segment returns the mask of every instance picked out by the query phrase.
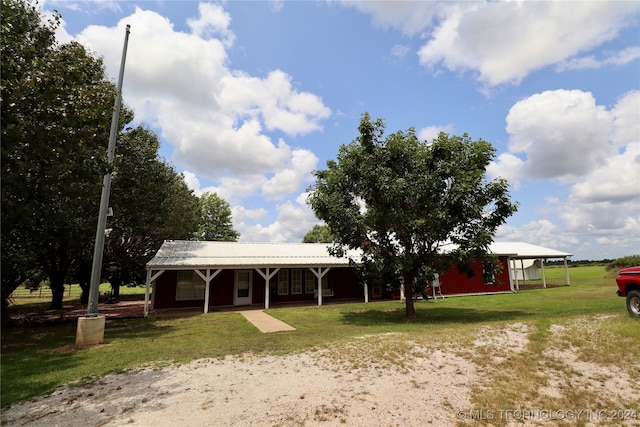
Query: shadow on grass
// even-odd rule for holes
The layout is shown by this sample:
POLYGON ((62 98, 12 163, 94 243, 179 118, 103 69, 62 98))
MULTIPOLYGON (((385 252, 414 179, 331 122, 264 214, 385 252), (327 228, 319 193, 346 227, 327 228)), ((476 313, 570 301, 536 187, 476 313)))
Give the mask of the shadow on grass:
POLYGON ((342 313, 342 322, 353 325, 362 326, 388 324, 468 324, 488 322, 503 321, 528 318, 534 315, 530 312, 513 310, 499 310, 479 309, 452 307, 432 307, 426 308, 416 307, 416 319, 407 319, 405 308, 403 307, 392 310, 373 310, 351 311, 342 313))
POLYGON ((111 353, 122 352, 123 344, 127 342, 148 343, 173 333, 176 328, 169 322, 163 322, 159 319, 123 319, 106 322, 104 345, 81 349, 75 347, 76 324, 67 322, 39 324, 3 329, 2 346, 2 362, 0 369, 2 380, 0 389, 2 397, 0 404, 3 407, 17 400, 22 400, 51 391, 59 385, 80 377, 93 376, 96 365, 101 364, 104 369, 96 371, 98 375, 110 370, 118 370, 120 364, 108 360, 118 358, 111 353))

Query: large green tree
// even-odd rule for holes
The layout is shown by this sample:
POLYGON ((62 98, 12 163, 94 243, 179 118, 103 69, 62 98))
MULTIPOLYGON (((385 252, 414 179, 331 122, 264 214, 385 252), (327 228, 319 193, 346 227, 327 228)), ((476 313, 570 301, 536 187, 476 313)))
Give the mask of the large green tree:
POLYGON ((1 31, 1 81, 2 101, 1 105, 2 183, 0 187, 2 196, 1 223, 1 258, 2 270, 1 279, 3 324, 6 317, 6 306, 7 298, 16 287, 32 275, 39 275, 36 256, 29 248, 29 244, 23 231, 19 219, 31 213, 24 203, 23 194, 15 194, 12 190, 16 180, 21 180, 19 176, 12 176, 9 165, 20 162, 21 158, 18 136, 22 134, 21 120, 28 120, 28 109, 20 106, 27 103, 25 93, 29 92, 25 86, 37 77, 37 70, 43 67, 42 52, 49 52, 54 44, 56 23, 55 19, 48 23, 41 23, 39 13, 33 6, 27 7, 23 2, 3 0, 2 4, 0 25, 1 31))
POLYGON ((120 262, 130 274, 130 281, 139 282, 144 275, 144 265, 165 239, 182 239, 192 236, 198 224, 198 199, 187 186, 183 176, 158 156, 159 143, 156 135, 142 127, 121 131, 134 115, 127 107, 122 109, 115 162, 107 165, 107 148, 116 88, 107 77, 101 60, 93 57, 78 43, 56 44, 54 33, 60 18, 44 24, 36 7, 26 0, 2 0, 2 225, 2 304, 14 289, 31 275, 46 274, 52 289, 52 308, 61 308, 65 281, 73 277, 86 289, 89 281, 103 174, 114 172, 110 203, 116 215, 109 219, 107 227, 113 229, 106 241, 104 262, 120 262))
POLYGON ((468 135, 452 136, 442 133, 432 142, 419 141, 413 128, 384 136, 385 123, 380 119, 373 121, 364 113, 359 126, 360 136, 349 144, 341 146, 336 161, 327 161, 327 169, 314 172, 317 182, 311 186, 308 202, 318 218, 323 219, 335 235, 334 254, 341 254, 345 248, 361 249, 363 256, 363 270, 365 277, 399 277, 405 286, 407 318, 415 318, 413 299, 415 283, 429 279, 436 272, 441 273, 454 266, 465 268, 471 259, 484 258, 497 228, 516 211, 517 206, 510 201, 507 182, 503 179, 487 180, 485 173, 486 168, 495 155, 495 150, 490 143, 480 139, 473 142, 468 135), (447 257, 441 256, 446 248, 447 257))
POLYGON ((76 254, 85 250, 96 229, 85 218, 93 218, 98 206, 101 183, 99 177, 107 171, 105 150, 116 87, 106 78, 102 60, 91 57, 79 43, 56 44, 53 34, 57 24, 56 19, 47 24, 42 24, 38 10, 31 3, 15 0, 2 0, 2 233, 9 239, 12 251, 1 256, 14 257, 28 252, 49 277, 52 291, 52 308, 61 308, 65 277, 74 262, 76 254))
POLYGON ((307 232, 303 238, 303 243, 331 243, 335 240, 328 226, 326 225, 320 225, 316 224, 309 232, 307 232))
POLYGON ((198 228, 194 236, 195 240, 212 241, 237 241, 240 235, 240 233, 233 229, 231 208, 228 202, 221 198, 215 193, 206 192, 199 197, 199 223, 198 228))

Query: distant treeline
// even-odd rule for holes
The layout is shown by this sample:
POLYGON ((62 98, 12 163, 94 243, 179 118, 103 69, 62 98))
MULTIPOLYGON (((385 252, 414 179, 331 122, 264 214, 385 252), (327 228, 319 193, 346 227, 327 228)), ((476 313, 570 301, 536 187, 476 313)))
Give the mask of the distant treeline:
MULTIPOLYGON (((621 269, 624 268, 636 266, 640 266, 640 255, 632 255, 616 259, 588 260, 568 260, 567 264, 569 267, 590 266, 605 266, 608 271, 621 269)), ((545 265, 549 266, 558 265, 564 265, 564 260, 550 260, 545 262, 545 265)))

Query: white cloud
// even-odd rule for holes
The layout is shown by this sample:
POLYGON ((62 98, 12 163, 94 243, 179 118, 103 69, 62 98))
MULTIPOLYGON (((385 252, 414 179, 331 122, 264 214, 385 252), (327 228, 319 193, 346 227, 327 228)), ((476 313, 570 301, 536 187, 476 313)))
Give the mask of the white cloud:
POLYGON ((121 1, 117 0, 79 0, 75 1, 65 0, 41 0, 39 3, 40 7, 51 10, 57 9, 57 8, 62 6, 66 9, 77 11, 82 11, 88 14, 99 14, 104 10, 121 11, 120 5, 121 1))
POLYGON ((492 178, 500 177, 507 180, 510 185, 517 191, 520 187, 520 177, 524 162, 512 153, 503 153, 498 156, 496 161, 490 163, 487 168, 487 174, 492 178))
POLYGON ((523 240, 549 247, 570 248, 595 254, 594 259, 610 258, 625 254, 637 253, 640 248, 640 233, 638 227, 640 216, 640 126, 638 122, 640 115, 640 91, 633 91, 623 95, 611 109, 598 105, 590 92, 558 90, 533 95, 515 104, 507 116, 507 130, 510 134, 509 152, 503 153, 487 168, 490 176, 503 176, 518 186, 522 179, 537 180, 559 180, 567 184, 568 197, 546 199, 539 213, 543 219, 529 223, 517 228, 503 227, 496 238, 503 240, 523 240))
POLYGON ((507 130, 510 135, 509 146, 510 153, 526 153, 527 159, 522 166, 522 175, 530 179, 561 178, 571 179, 575 177, 583 176, 604 163, 606 159, 614 153, 614 147, 607 141, 612 125, 612 117, 605 107, 597 105, 591 93, 574 90, 555 90, 533 95, 517 103, 511 108, 507 117, 507 130))
POLYGON ((244 73, 237 72, 227 76, 223 80, 223 87, 219 95, 221 104, 238 119, 248 116, 253 117, 261 116, 268 130, 280 130, 290 135, 306 134, 321 129, 320 121, 330 116, 330 110, 324 106, 321 99, 317 96, 307 92, 297 92, 292 86, 290 77, 281 71, 277 70, 272 72, 264 79, 249 76, 244 73))
POLYGON ((398 29, 408 36, 413 36, 420 33, 426 28, 430 27, 433 20, 445 10, 456 2, 440 2, 430 1, 412 2, 404 1, 400 2, 384 1, 374 1, 342 0, 341 4, 353 7, 363 13, 371 15, 376 26, 386 29, 390 27, 398 29))
MULTIPOLYGON (((572 2, 560 1, 504 1, 456 2, 452 1, 398 2, 376 2, 344 1, 343 3, 372 16, 375 25, 384 28, 396 28, 408 36, 420 35, 428 41, 418 50, 420 63, 430 68, 442 67, 455 72, 474 72, 482 83, 489 87, 504 84, 517 84, 531 72, 555 64, 561 64, 560 68, 591 67, 600 62, 588 59, 569 59, 589 51, 616 37, 621 29, 634 24, 633 15, 639 11, 638 2, 614 1, 607 2, 589 1, 572 2)), ((628 62, 638 56, 633 47, 605 60, 606 63, 617 64, 628 62)))
POLYGON ((312 181, 311 173, 316 167, 319 160, 312 152, 308 150, 299 149, 293 151, 290 165, 275 173, 273 177, 263 184, 262 189, 263 196, 267 199, 278 199, 293 192, 300 190, 300 183, 312 181))
POLYGON ((184 171, 182 174, 188 187, 192 190, 193 190, 196 195, 200 196, 204 191, 201 191, 200 186, 200 182, 196 175, 193 173, 189 171, 184 171))
POLYGON ((204 38, 215 35, 219 35, 225 39, 225 45, 232 45, 235 36, 229 29, 231 21, 231 16, 219 5, 207 3, 199 3, 198 8, 200 15, 197 19, 188 19, 187 24, 191 29, 193 34, 199 37, 204 38))
POLYGON ((295 242, 301 242, 303 237, 318 221, 311 210, 305 205, 304 201, 305 197, 298 197, 295 203, 291 201, 287 201, 282 204, 277 206, 278 215, 273 223, 266 225, 258 224, 236 223, 234 218, 234 225, 241 234, 240 241, 259 241, 282 242, 292 241, 295 242))
POLYGON ((410 49, 408 46, 397 44, 396 44, 390 49, 391 57, 397 60, 402 60, 409 53, 410 49))
POLYGON ((542 219, 529 222, 518 227, 507 226, 503 226, 498 229, 495 240, 500 241, 521 241, 559 250, 568 250, 580 242, 576 238, 548 219, 542 219))
MULTIPOLYGON (((294 136, 322 130, 322 122, 332 114, 318 96, 295 88, 289 75, 277 69, 264 77, 257 77, 229 68, 226 49, 233 43, 234 35, 230 29, 231 17, 220 5, 199 4, 199 16, 187 20, 188 32, 176 31, 172 22, 157 13, 137 8, 133 14, 121 20, 116 27, 88 26, 76 38, 104 58, 108 73, 113 77, 118 73, 122 44, 112 42, 124 39, 124 25, 131 24, 131 30, 123 89, 125 103, 135 110, 136 118, 159 130, 161 137, 174 146, 172 160, 195 175, 217 181, 217 193, 227 200, 238 200, 259 191, 272 199, 298 189, 317 159, 312 153, 291 149, 282 138, 275 143, 267 132, 278 131, 294 136)), ((195 189, 199 186, 190 178, 195 189)))
POLYGON ((621 66, 640 58, 640 47, 636 46, 628 47, 619 52, 614 53, 603 59, 597 59, 594 55, 572 58, 561 62, 557 65, 556 70, 561 71, 587 69, 596 69, 608 65, 612 65, 621 66))
POLYGON ((441 131, 448 134, 452 134, 455 130, 455 126, 452 124, 446 124, 448 125, 438 126, 436 125, 427 127, 420 129, 417 133, 417 137, 422 141, 426 141, 430 142, 437 138, 441 131))
POLYGON ((613 120, 613 125, 610 137, 612 142, 617 146, 620 147, 633 142, 637 142, 640 137, 640 91, 636 90, 623 95, 612 110, 613 120))
POLYGON ((432 37, 419 51, 420 63, 432 67, 440 64, 452 71, 477 70, 479 80, 490 87, 507 83, 517 84, 532 71, 560 62, 577 54, 594 48, 616 37, 620 29, 631 24, 630 14, 637 12, 638 6, 633 2, 495 2, 473 3, 465 8, 452 9, 433 32, 432 37))
POLYGON ((581 204, 593 203, 607 201, 615 204, 632 201, 640 202, 640 141, 628 145, 623 152, 608 159, 607 163, 591 172, 588 176, 571 186, 571 194, 581 204))
POLYGON ((232 211, 233 219, 240 224, 247 220, 255 221, 260 220, 266 217, 268 213, 266 209, 262 208, 252 209, 247 209, 241 206, 233 206, 232 211))

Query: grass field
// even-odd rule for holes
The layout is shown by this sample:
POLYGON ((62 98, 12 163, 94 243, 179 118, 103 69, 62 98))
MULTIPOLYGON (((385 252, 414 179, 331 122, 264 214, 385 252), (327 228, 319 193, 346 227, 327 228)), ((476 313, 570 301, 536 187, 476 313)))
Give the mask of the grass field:
MULTIPOLYGON (((283 354, 311 350, 351 340, 355 337, 393 332, 401 334, 411 340, 428 345, 440 342, 454 342, 458 349, 472 341, 482 328, 523 322, 531 326, 529 350, 513 368, 535 362, 543 352, 549 337, 549 327, 554 324, 568 325, 581 319, 606 316, 607 322, 589 337, 578 334, 570 343, 587 358, 606 365, 628 364, 637 367, 640 359, 640 323, 627 314, 624 299, 616 297, 614 280, 605 277, 604 267, 581 267, 570 269, 571 286, 559 286, 546 289, 524 290, 514 294, 449 298, 435 301, 420 301, 416 303, 417 319, 409 322, 404 316, 404 305, 397 301, 331 305, 319 307, 290 307, 267 310, 272 315, 295 327, 293 332, 262 334, 238 313, 222 312, 171 317, 156 317, 108 321, 105 333, 105 344, 88 350, 78 350, 74 347, 76 323, 36 324, 2 329, 1 406, 49 392, 59 385, 78 380, 91 381, 110 372, 121 372, 141 366, 185 363, 198 358, 214 358, 248 352, 256 353, 283 354)), ((499 381, 491 390, 478 390, 477 402, 482 403, 482 399, 509 399, 522 393, 514 393, 509 382, 499 381)), ((564 278, 564 268, 546 267, 545 271, 548 283, 561 282, 564 278)), ((376 356, 394 362, 393 352, 386 349, 376 356)), ((48 304, 44 302, 15 299, 16 304, 48 304)), ((143 288, 128 288, 139 291, 129 293, 132 299, 142 296, 143 288)))

